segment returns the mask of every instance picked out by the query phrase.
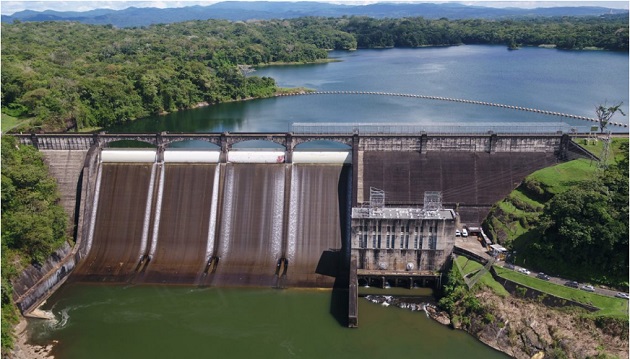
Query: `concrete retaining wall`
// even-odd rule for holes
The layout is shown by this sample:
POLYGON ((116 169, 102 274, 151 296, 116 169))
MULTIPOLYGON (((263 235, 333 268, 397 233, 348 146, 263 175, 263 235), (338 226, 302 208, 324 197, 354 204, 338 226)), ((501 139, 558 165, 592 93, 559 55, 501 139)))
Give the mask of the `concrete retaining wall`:
POLYGON ((44 161, 48 168, 49 174, 55 178, 59 192, 60 192, 61 204, 70 219, 70 225, 73 226, 76 218, 77 196, 77 191, 87 152, 87 150, 41 150, 44 157, 44 161))
MULTIPOLYGON (((77 178, 76 182, 69 181, 63 182, 67 188, 60 190, 71 193, 73 190, 76 194, 75 199, 76 209, 74 218, 76 238, 75 246, 71 247, 68 243, 51 255, 43 265, 36 266, 30 265, 13 283, 14 289, 13 298, 21 312, 26 315, 51 295, 67 279, 68 275, 74 268, 83 255, 80 251, 82 247, 85 226, 84 221, 84 211, 92 207, 85 205, 89 201, 87 197, 90 190, 94 186, 99 155, 96 147, 84 152, 84 160, 79 156, 73 158, 66 167, 70 173, 66 174, 68 178, 77 178)), ((55 158, 58 153, 48 158, 55 158)))

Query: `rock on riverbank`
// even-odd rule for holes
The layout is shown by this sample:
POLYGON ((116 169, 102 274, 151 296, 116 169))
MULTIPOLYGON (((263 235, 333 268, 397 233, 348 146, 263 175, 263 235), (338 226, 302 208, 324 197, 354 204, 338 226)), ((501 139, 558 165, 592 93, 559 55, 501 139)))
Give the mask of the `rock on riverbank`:
POLYGON ((571 310, 560 310, 547 307, 539 303, 509 296, 501 297, 489 290, 482 290, 477 295, 480 301, 485 304, 487 310, 486 314, 471 317, 469 326, 462 328, 486 344, 511 356, 520 359, 527 359, 541 356, 553 358, 580 358, 597 357, 602 354, 620 358, 629 358, 628 323, 621 325, 610 323, 598 325, 594 319, 582 316, 582 312, 571 310))

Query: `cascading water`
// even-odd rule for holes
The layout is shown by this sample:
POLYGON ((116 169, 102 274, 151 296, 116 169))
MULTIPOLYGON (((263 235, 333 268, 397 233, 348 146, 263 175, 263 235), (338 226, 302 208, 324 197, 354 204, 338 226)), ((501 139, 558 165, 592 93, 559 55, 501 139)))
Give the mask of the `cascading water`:
POLYGON ((230 245, 229 241, 231 237, 231 219, 233 215, 234 175, 234 168, 231 166, 225 166, 224 168, 226 172, 225 179, 224 197, 222 211, 221 239, 219 245, 220 245, 219 252, 219 258, 227 257, 229 251, 230 245))
POLYGON ((77 266, 71 278, 90 281, 128 281, 137 267, 138 260, 147 248, 142 246, 143 229, 146 225, 145 216, 145 210, 148 203, 149 189, 152 176, 152 164, 144 163, 123 164, 101 163, 101 169, 100 192, 98 198, 95 218, 93 227, 93 240, 89 251, 86 256, 77 266))
MULTIPOLYGON (((143 224, 143 229, 141 243, 141 249, 144 251, 147 247, 150 225, 150 220, 152 212, 152 205, 153 191, 155 184, 155 174, 157 167, 157 163, 153 163, 148 191, 147 202, 146 202, 144 219, 143 224)), ((142 260, 143 255, 144 257, 144 252, 141 252, 139 256, 138 260, 142 260)), ((157 240, 157 238, 154 239, 157 240)))
MULTIPOLYGON (((162 208, 162 204, 164 187, 165 169, 165 165, 161 163, 160 176, 156 202, 154 214, 155 221, 154 219, 153 233, 152 237, 150 250, 148 256, 150 260, 154 255, 157 248, 158 237, 162 208)), ((150 193, 153 193, 153 180, 150 186, 150 193)))
POLYGON ((102 166, 99 162, 97 176, 94 192, 93 204, 90 219, 88 239, 86 246, 85 252, 86 254, 90 252, 92 246, 95 228, 96 218, 99 200, 100 189, 102 176, 102 166))
POLYGON ((212 189, 212 194, 211 207, 209 219, 209 223, 208 238, 206 248, 206 253, 205 255, 206 261, 209 261, 213 253, 215 243, 215 239, 217 223, 219 192, 220 166, 215 167, 214 179, 212 189))
POLYGON ((264 193, 266 197, 271 194, 272 198, 264 198, 263 201, 269 201, 273 203, 273 215, 271 223, 271 245, 269 249, 269 256, 276 256, 276 259, 281 253, 282 249, 284 210, 284 197, 285 193, 284 188, 285 183, 284 174, 284 168, 282 168, 282 176, 275 175, 272 183, 270 184, 272 188, 265 188, 264 193))
POLYGON ((289 212, 287 229, 288 230, 287 239, 287 253, 285 254, 290 263, 294 263, 296 250, 296 239, 298 222, 297 218, 298 208, 298 196, 299 190, 298 186, 299 180, 299 172, 295 169, 295 165, 291 165, 291 172, 290 195, 289 212))

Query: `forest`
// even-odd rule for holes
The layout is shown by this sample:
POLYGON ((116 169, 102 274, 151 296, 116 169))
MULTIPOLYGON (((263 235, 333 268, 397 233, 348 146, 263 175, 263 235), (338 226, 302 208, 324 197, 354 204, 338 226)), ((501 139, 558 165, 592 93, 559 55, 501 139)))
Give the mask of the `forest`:
POLYGON ((247 75, 241 65, 258 65, 280 63, 309 63, 328 60, 328 50, 349 50, 361 48, 444 46, 467 44, 493 44, 509 46, 553 46, 564 49, 593 48, 628 52, 628 23, 625 17, 612 15, 603 17, 561 18, 540 18, 520 20, 430 20, 422 18, 378 19, 363 17, 318 18, 310 17, 285 20, 234 22, 219 20, 195 21, 119 29, 112 26, 87 25, 73 22, 16 22, 12 24, 2 23, 2 113, 31 121, 14 130, 25 131, 82 131, 108 127, 150 115, 222 102, 273 96, 278 89, 274 79, 247 75))
POLYGON ((13 289, 11 281, 19 275, 23 269, 30 264, 42 263, 65 242, 71 239, 67 231, 68 218, 59 202, 56 180, 50 176, 43 160, 43 155, 32 146, 20 146, 15 138, 4 135, 1 144, 2 203, 1 207, 2 241, 1 259, 2 273, 2 353, 13 344, 12 327, 18 321, 18 313, 12 298, 13 289))

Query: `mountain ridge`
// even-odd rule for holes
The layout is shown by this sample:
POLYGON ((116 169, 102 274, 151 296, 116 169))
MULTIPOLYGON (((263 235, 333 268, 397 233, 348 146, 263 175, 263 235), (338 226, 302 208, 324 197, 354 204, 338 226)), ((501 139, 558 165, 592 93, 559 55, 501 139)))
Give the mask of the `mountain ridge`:
POLYGON ((82 12, 49 10, 41 11, 25 10, 9 15, 2 15, 2 22, 11 23, 16 20, 21 21, 74 21, 97 25, 112 25, 118 27, 134 27, 197 20, 221 19, 235 21, 283 19, 312 16, 324 17, 365 16, 376 18, 395 18, 420 16, 428 19, 447 18, 452 20, 473 18, 490 19, 571 16, 599 16, 609 14, 628 14, 628 10, 593 6, 567 6, 527 9, 514 7, 504 8, 495 8, 477 5, 465 5, 457 3, 378 3, 363 5, 336 4, 312 1, 296 2, 241 1, 225 1, 205 6, 197 5, 175 8, 161 8, 149 7, 145 8, 131 7, 122 10, 96 9, 82 12))

